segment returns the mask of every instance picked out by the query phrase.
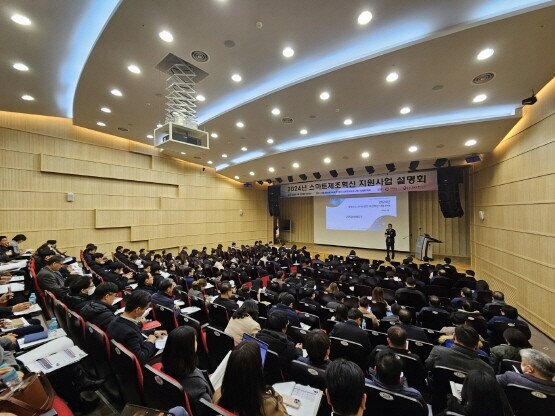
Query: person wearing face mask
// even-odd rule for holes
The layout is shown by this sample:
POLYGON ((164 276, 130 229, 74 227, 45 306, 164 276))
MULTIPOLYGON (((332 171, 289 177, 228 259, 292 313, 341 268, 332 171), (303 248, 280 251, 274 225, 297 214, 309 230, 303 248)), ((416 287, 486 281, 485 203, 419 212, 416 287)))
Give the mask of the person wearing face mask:
POLYGON ((62 302, 71 310, 79 314, 81 313, 82 308, 90 302, 90 296, 92 296, 95 290, 95 286, 90 276, 81 276, 73 279, 69 286, 70 292, 62 298, 62 302))
POLYGON ((503 388, 510 384, 514 384, 525 387, 548 394, 555 395, 555 381, 553 381, 555 374, 555 362, 548 356, 544 353, 531 348, 520 350, 521 362, 521 368, 522 374, 517 372, 509 371, 497 376, 497 380, 503 388))
POLYGON ((118 308, 112 305, 117 295, 118 287, 113 283, 109 282, 105 282, 98 285, 98 286, 92 295, 92 301, 86 304, 81 310, 81 315, 85 321, 95 324, 104 331, 112 320, 116 318, 115 312, 118 308))

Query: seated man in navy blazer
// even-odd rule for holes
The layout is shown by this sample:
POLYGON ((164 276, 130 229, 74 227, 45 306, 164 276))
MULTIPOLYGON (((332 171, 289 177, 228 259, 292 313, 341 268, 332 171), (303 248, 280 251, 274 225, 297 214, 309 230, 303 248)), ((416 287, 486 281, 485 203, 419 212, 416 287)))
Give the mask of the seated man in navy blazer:
POLYGON ((156 353, 156 349, 155 345, 156 339, 167 335, 166 331, 156 331, 145 338, 141 329, 144 320, 143 316, 150 305, 151 296, 147 292, 140 290, 136 290, 131 294, 127 300, 124 312, 109 324, 106 332, 109 338, 115 340, 123 345, 136 356, 141 365, 146 364, 151 357, 156 353))
POLYGON ((152 305, 159 305, 173 310, 175 309, 179 310, 179 308, 175 306, 173 295, 173 291, 176 286, 175 282, 171 278, 166 278, 162 281, 161 281, 158 287, 158 291, 152 295, 151 299, 152 305))
POLYGON ((369 358, 372 349, 369 336, 361 327, 363 316, 362 312, 356 308, 351 308, 348 312, 348 321, 337 323, 333 328, 330 334, 331 337, 335 337, 361 344, 364 350, 367 361, 364 368, 368 367, 369 358))

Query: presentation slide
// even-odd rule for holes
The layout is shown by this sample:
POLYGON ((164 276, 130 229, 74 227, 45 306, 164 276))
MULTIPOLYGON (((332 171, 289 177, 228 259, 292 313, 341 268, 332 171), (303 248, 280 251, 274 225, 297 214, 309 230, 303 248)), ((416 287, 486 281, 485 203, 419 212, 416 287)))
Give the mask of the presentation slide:
POLYGON ((320 244, 375 249, 385 249, 385 230, 390 222, 396 231, 395 251, 409 251, 410 242, 407 236, 409 234, 408 193, 398 193, 361 196, 327 197, 314 197, 314 240, 316 244, 320 244))

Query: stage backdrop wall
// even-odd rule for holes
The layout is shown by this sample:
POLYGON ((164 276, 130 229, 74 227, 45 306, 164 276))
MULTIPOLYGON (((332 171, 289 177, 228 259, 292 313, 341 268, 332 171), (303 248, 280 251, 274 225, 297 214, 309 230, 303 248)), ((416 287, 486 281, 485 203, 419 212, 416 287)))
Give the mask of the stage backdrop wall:
POLYGON ((472 211, 472 260, 478 276, 487 279, 493 288, 504 291, 508 303, 517 307, 522 316, 555 340, 555 163, 555 78, 537 94, 538 102, 533 106, 523 108, 524 115, 491 154, 487 155, 482 163, 476 166, 473 177, 474 185, 474 203, 472 211), (484 221, 479 218, 479 211, 484 212, 484 221))
POLYGON ((256 240, 270 241, 272 234, 272 221, 268 214, 266 190, 261 187, 246 189, 239 183, 220 176, 212 169, 164 156, 151 146, 74 126, 66 119, 0 112, 0 234, 10 237, 22 232, 29 238, 22 247, 35 249, 48 239, 56 239, 60 248, 74 256, 89 242, 97 243, 100 252, 111 252, 119 244, 135 249, 143 248, 155 250, 166 249, 175 253, 178 246, 186 245, 190 248, 214 247, 218 243, 252 244, 256 240), (67 192, 74 193, 75 202, 66 202, 67 192))

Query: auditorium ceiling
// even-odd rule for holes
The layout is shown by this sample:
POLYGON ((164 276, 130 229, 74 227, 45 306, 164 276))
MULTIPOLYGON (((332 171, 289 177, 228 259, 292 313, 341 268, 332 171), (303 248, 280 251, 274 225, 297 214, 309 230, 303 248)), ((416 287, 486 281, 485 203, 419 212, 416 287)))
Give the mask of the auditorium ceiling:
POLYGON ((365 166, 373 166, 377 172, 386 172, 385 164, 394 162, 398 171, 407 171, 410 161, 420 161, 419 169, 431 168, 437 158, 446 158, 461 165, 467 155, 490 153, 526 109, 520 102, 542 88, 555 74, 555 1, 529 0, 480 1, 350 0, 4 0, 0 4, 0 78, 0 110, 70 118, 75 125, 148 144, 157 125, 165 123, 166 75, 155 67, 170 53, 207 73, 194 87, 197 127, 210 133, 210 149, 197 154, 175 156, 242 182, 291 177, 298 183, 300 174, 320 172, 325 179, 333 168, 346 177, 345 169, 353 168, 356 174, 366 174, 365 166))

